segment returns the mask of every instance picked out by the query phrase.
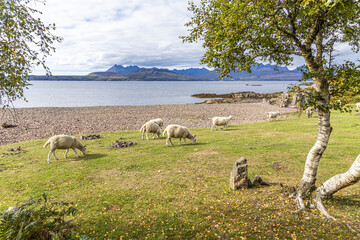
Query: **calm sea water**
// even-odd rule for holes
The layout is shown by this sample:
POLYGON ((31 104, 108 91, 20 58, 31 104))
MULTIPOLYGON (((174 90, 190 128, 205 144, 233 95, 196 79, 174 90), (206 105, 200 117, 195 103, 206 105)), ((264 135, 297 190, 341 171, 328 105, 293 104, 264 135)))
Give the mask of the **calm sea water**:
POLYGON ((292 81, 193 81, 189 82, 167 81, 152 81, 150 82, 144 81, 48 81, 31 81, 31 85, 24 92, 26 98, 28 102, 18 100, 13 104, 16 108, 39 107, 71 107, 94 106, 133 105, 179 104, 202 102, 205 99, 199 99, 190 96, 199 93, 215 93, 220 94, 244 91, 252 91, 260 93, 269 93, 282 91, 286 91, 289 85, 299 83, 292 81))

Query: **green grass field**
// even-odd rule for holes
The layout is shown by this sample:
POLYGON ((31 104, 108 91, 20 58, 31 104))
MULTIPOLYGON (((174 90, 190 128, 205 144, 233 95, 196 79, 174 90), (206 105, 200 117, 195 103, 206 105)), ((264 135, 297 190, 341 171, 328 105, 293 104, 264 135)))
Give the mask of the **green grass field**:
MULTIPOLYGON (((74 218, 77 227, 74 231, 73 237, 80 237, 84 235, 98 239, 274 239, 355 239, 360 237, 343 225, 327 220, 316 210, 309 210, 298 213, 293 201, 279 185, 294 186, 300 181, 307 153, 317 139, 317 118, 295 117, 276 121, 237 125, 230 125, 227 131, 213 131, 209 128, 191 129, 192 133, 197 135, 198 145, 177 145, 178 140, 173 140, 174 146, 166 147, 165 138, 152 140, 141 140, 141 133, 137 131, 127 131, 107 133, 100 133, 101 138, 96 140, 81 141, 87 146, 88 154, 78 158, 71 149, 66 160, 64 156, 64 150, 56 150, 58 161, 52 159, 51 165, 46 160, 49 149, 42 147, 47 139, 28 141, 0 147, 0 211, 19 204, 30 197, 40 196, 45 192, 51 200, 72 202, 79 211, 74 218), (252 180, 256 174, 274 185, 238 191, 229 190, 229 178, 233 163, 242 156, 247 157, 249 176, 252 180), (111 143, 119 139, 138 142, 137 145, 121 149, 110 148, 111 143), (4 155, 14 149, 19 147, 27 152, 14 155, 4 155)), ((318 174, 318 185, 333 175, 347 171, 350 166, 360 152, 360 117, 348 114, 332 113, 332 122, 333 130, 330 142, 320 164, 318 174)), ((334 198, 325 202, 330 214, 344 222, 350 223, 356 229, 360 230, 360 202, 359 183, 336 194, 334 198)))

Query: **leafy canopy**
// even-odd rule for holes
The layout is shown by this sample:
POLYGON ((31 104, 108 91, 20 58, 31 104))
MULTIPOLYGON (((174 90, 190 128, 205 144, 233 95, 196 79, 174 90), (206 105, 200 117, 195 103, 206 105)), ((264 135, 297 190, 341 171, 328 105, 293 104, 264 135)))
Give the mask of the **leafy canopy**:
POLYGON ((237 1, 227 0, 202 0, 199 6, 193 3, 189 4, 189 9, 193 14, 191 21, 186 24, 190 29, 189 35, 181 37, 184 42, 202 41, 206 52, 200 62, 205 63, 210 67, 216 68, 224 77, 229 76, 231 71, 237 71, 250 70, 250 66, 260 61, 273 62, 280 65, 290 65, 295 55, 301 56, 305 59, 306 67, 311 74, 321 74, 325 72, 326 63, 330 63, 333 57, 333 53, 335 44, 347 42, 355 53, 360 49, 359 41, 360 35, 360 1, 318 0, 250 0, 237 1))
POLYGON ((18 98, 23 98, 23 90, 26 86, 32 68, 36 65, 41 65, 45 70, 47 74, 50 74, 49 68, 45 64, 45 58, 52 53, 56 49, 50 45, 56 41, 60 43, 61 39, 50 32, 55 29, 55 24, 45 25, 40 19, 34 16, 42 13, 28 5, 33 1, 29 0, 0 0, 0 88, 0 106, 7 107, 11 102, 18 98))

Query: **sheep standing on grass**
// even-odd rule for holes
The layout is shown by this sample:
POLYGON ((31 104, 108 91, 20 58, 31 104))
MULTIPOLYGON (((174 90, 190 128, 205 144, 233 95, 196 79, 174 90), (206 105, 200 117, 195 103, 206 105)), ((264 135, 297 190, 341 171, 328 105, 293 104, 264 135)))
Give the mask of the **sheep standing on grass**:
POLYGON ((47 160, 49 164, 51 155, 52 154, 57 161, 58 159, 55 155, 55 150, 58 149, 66 149, 65 156, 66 159, 67 157, 67 153, 71 147, 79 158, 81 156, 76 152, 76 148, 80 150, 83 154, 86 154, 86 146, 83 145, 76 137, 65 135, 56 135, 52 137, 43 145, 44 149, 46 146, 50 144, 50 149, 47 160))
POLYGON ((150 122, 154 122, 159 125, 160 129, 163 125, 163 119, 158 118, 156 119, 152 119, 148 121, 150 122))
POLYGON ((156 135, 157 135, 159 139, 161 134, 160 127, 157 123, 150 121, 148 122, 147 122, 140 128, 140 132, 142 132, 142 140, 144 140, 144 135, 146 132, 146 139, 149 140, 148 138, 148 134, 151 133, 153 133, 153 140, 154 140, 156 135))
POLYGON ((271 119, 276 119, 279 115, 280 117, 280 112, 278 111, 276 112, 267 112, 268 116, 268 121, 271 121, 271 119))
POLYGON ((215 130, 217 130, 216 126, 225 126, 225 127, 227 131, 227 127, 230 120, 233 119, 233 116, 230 115, 229 117, 213 117, 212 120, 212 132, 215 126, 215 130))
POLYGON ((357 102, 356 105, 356 109, 357 111, 360 107, 360 102, 357 102))
POLYGON ((166 132, 167 136, 166 143, 167 147, 168 145, 169 140, 172 146, 173 144, 170 138, 179 138, 179 145, 181 145, 181 138, 183 138, 186 145, 186 138, 191 139, 193 144, 196 144, 196 135, 192 135, 189 130, 185 127, 178 125, 168 125, 165 129, 163 133, 163 135, 164 137, 166 132))

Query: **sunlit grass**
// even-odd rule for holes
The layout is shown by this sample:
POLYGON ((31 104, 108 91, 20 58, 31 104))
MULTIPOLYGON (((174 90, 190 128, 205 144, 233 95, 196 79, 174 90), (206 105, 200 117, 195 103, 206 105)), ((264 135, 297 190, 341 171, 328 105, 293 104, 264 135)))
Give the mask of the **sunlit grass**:
MULTIPOLYGON (((0 210, 13 206, 33 196, 38 196, 45 192, 52 200, 73 202, 79 211, 74 220, 78 225, 74 237, 85 235, 102 239, 118 239, 122 236, 126 239, 182 239, 186 238, 199 239, 239 239, 244 238, 285 239, 341 239, 358 237, 345 226, 324 219, 318 211, 312 209, 298 214, 293 201, 277 183, 295 187, 301 178, 307 153, 317 139, 317 118, 293 117, 276 121, 229 126, 228 131, 213 131, 209 128, 190 130, 197 135, 198 144, 179 145, 174 141, 174 146, 166 147, 164 138, 146 141, 141 139, 141 134, 137 131, 128 131, 108 133, 100 133, 101 138, 97 140, 81 141, 87 145, 88 154, 79 158, 71 150, 65 160, 63 150, 57 150, 58 161, 52 159, 51 165, 46 162, 48 149, 41 148, 47 139, 22 142, 0 147, 0 155, 20 146, 27 152, 16 155, 5 155, 0 158, 0 210), (237 191, 229 190, 229 178, 233 163, 242 156, 248 158, 249 176, 252 180, 256 174, 260 176, 273 186, 237 191), (110 148, 111 143, 120 139, 138 142, 137 145, 121 149, 110 148)), ((347 114, 333 113, 332 124, 334 128, 329 145, 321 161, 318 174, 318 185, 331 176, 347 171, 359 152, 360 132, 359 117, 347 114)), ((359 213, 360 197, 357 184, 342 191, 326 202, 329 212, 341 221, 350 223, 359 230, 359 213)))

